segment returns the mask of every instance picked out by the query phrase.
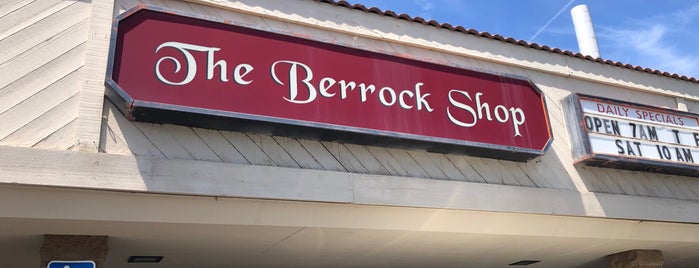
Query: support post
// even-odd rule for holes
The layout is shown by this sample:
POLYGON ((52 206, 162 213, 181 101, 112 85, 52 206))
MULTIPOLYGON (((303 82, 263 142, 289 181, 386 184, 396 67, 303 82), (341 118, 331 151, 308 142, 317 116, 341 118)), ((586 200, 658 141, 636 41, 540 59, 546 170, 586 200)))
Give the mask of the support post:
POLYGON ((114 4, 114 0, 91 0, 92 7, 90 17, 84 72, 82 80, 82 87, 80 92, 79 101, 76 136, 76 143, 75 150, 87 152, 98 152, 102 123, 102 113, 103 107, 105 86, 104 81, 107 67, 113 16, 114 4))
POLYGON ((631 250, 609 255, 608 258, 610 264, 609 268, 659 268, 663 267, 664 260, 662 252, 658 250, 645 250, 638 249, 634 250, 631 250))
POLYGON ((97 267, 103 267, 108 253, 108 247, 107 236, 79 235, 54 235, 48 234, 44 236, 44 241, 40 250, 41 262, 41 268, 47 267, 48 263, 53 260, 71 261, 80 260, 89 260, 94 261, 97 267))

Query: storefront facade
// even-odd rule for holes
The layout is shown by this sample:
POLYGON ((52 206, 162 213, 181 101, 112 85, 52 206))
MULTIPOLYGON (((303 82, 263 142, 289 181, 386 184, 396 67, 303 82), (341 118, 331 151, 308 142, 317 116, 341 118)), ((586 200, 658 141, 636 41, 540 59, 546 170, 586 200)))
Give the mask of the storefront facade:
POLYGON ((0 8, 0 128, 0 255, 9 267, 46 266, 49 261, 93 259, 99 267, 425 267, 502 267, 532 261, 531 267, 690 267, 699 260, 699 187, 699 138, 699 82, 692 78, 612 62, 384 11, 329 1, 167 1, 16 1, 0 8), (127 261, 133 256, 162 257, 158 263, 140 264, 127 261), (104 243, 97 253, 84 249, 93 243, 104 243))

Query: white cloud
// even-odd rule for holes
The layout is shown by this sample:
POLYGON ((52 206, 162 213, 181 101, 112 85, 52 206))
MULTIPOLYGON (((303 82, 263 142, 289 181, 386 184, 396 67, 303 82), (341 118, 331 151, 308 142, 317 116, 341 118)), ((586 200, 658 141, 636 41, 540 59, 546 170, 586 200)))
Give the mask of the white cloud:
POLYGON ((686 24, 690 23, 696 19, 698 14, 699 14, 699 4, 694 4, 691 8, 683 10, 676 12, 671 16, 680 23, 682 24, 686 24))
POLYGON ((427 12, 433 9, 433 5, 431 0, 414 0, 414 2, 417 6, 421 7, 420 8, 423 12, 427 12))
MULTIPOLYGON (((682 38, 679 32, 685 31, 681 25, 685 25, 696 17, 696 11, 699 11, 699 4, 690 9, 680 12, 673 13, 672 16, 660 16, 656 19, 629 27, 621 28, 608 28, 602 27, 598 37, 614 46, 605 48, 610 50, 611 54, 623 57, 622 59, 615 59, 623 62, 682 75, 695 76, 699 73, 699 59, 685 48, 680 48, 675 45, 675 41, 682 38), (687 12, 695 9, 695 13, 687 12)), ((604 57, 605 52, 601 51, 604 57)))
POLYGON ((434 14, 434 7, 432 1, 428 0, 414 0, 413 2, 416 7, 418 7, 418 13, 416 14, 410 14, 412 15, 416 15, 425 19, 432 19, 435 17, 434 14))

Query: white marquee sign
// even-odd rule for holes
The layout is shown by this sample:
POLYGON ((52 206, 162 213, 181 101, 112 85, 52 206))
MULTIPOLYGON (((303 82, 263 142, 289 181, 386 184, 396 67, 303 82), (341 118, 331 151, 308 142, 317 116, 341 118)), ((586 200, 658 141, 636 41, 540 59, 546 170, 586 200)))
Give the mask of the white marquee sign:
POLYGON ((625 169, 650 171, 673 174, 694 176, 699 175, 699 115, 655 107, 583 95, 575 95, 570 98, 568 116, 574 154, 577 162, 595 166, 601 166, 625 169))

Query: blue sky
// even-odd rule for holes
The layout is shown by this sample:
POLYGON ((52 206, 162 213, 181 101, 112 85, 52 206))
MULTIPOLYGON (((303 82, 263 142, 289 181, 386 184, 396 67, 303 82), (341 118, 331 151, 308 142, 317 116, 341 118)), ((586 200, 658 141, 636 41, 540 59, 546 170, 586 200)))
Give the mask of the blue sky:
POLYGON ((463 27, 519 39, 575 52, 579 51, 569 9, 579 4, 586 4, 589 8, 595 29, 602 58, 678 74, 699 78, 699 1, 677 0, 660 1, 654 0, 540 0, 516 1, 506 0, 350 0, 349 3, 360 3, 364 5, 420 17, 463 27))

